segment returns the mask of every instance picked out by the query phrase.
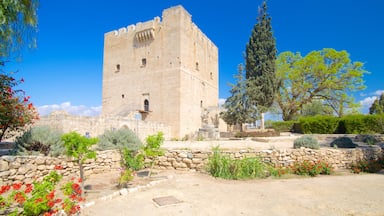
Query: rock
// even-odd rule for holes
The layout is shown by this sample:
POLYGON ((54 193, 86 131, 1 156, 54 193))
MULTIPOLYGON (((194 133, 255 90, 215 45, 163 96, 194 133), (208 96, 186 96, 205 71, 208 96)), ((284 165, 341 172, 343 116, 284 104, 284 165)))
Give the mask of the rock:
POLYGON ((35 164, 40 165, 45 164, 46 159, 43 157, 37 157, 35 160, 35 164))
POLYGON ((46 168, 46 166, 44 165, 39 165, 38 167, 37 165, 37 170, 45 170, 46 168))
POLYGON ((12 169, 17 169, 22 165, 18 162, 13 162, 9 164, 9 168, 12 169))
POLYGON ((0 178, 3 179, 11 174, 12 173, 8 170, 6 171, 1 171, 0 174, 0 178))
POLYGON ((0 172, 6 171, 9 170, 9 165, 7 161, 1 159, 0 162, 0 172))
POLYGON ((25 164, 27 165, 21 166, 18 170, 18 174, 20 175, 24 175, 28 172, 34 170, 36 170, 36 167, 30 164, 25 164))
POLYGON ((188 157, 187 153, 183 152, 182 152, 177 155, 182 158, 187 158, 188 157))

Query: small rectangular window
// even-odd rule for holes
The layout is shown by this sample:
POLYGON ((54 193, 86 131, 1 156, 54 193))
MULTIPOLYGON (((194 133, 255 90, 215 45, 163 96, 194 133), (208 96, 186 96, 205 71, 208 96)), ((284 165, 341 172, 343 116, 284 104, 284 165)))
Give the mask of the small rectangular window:
POLYGON ((142 65, 140 66, 145 67, 147 63, 146 58, 142 58, 142 65))
POLYGON ((120 64, 116 64, 115 68, 115 72, 119 72, 120 70, 120 64))

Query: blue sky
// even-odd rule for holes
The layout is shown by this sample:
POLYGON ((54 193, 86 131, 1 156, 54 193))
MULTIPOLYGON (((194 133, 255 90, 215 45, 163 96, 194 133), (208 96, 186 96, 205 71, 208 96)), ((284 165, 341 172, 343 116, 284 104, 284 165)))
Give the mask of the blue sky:
MULTIPOLYGON (((32 102, 38 107, 40 114, 44 115, 55 109, 64 109, 73 114, 84 115, 97 115, 101 109, 103 49, 103 39, 104 33, 139 22, 150 20, 157 16, 161 16, 163 9, 180 4, 192 15, 192 21, 219 47, 219 63, 220 83, 219 97, 223 99, 229 96, 229 83, 234 83, 233 75, 237 72, 237 65, 244 62, 243 57, 244 50, 257 16, 257 9, 263 0, 212 1, 202 0, 178 1, 168 0, 154 1, 98 0, 41 0, 38 12, 39 23, 37 36, 37 49, 23 52, 21 63, 12 64, 8 69, 18 70, 17 76, 25 78, 25 83, 21 86, 31 98, 32 102)), ((383 58, 384 44, 384 0, 323 0, 319 1, 299 0, 268 0, 268 11, 272 18, 272 24, 278 52, 290 51, 299 52, 304 55, 313 50, 328 48, 349 51, 352 61, 365 62, 365 69, 371 73, 364 77, 367 87, 364 91, 356 93, 356 100, 362 103, 364 113, 377 95, 384 91, 384 62, 383 58)))

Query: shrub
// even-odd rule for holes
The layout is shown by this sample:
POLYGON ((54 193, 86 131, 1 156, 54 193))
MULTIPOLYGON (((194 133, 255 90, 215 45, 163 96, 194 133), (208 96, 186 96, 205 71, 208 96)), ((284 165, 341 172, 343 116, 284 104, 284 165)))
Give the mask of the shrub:
POLYGON ((301 162, 295 162, 293 166, 291 168, 294 174, 301 175, 305 175, 314 177, 320 174, 330 175, 333 171, 332 167, 327 163, 323 161, 317 161, 316 163, 306 160, 305 160, 301 162))
POLYGON ((309 135, 305 135, 301 137, 294 140, 294 145, 293 143, 295 149, 302 147, 304 147, 314 149, 319 149, 320 147, 318 142, 313 136, 309 135))
POLYGON ((35 181, 31 184, 17 183, 10 185, 3 185, 0 189, 0 210, 2 214, 11 215, 78 215, 80 211, 80 207, 79 203, 84 201, 84 199, 81 195, 81 190, 79 185, 74 182, 68 182, 61 187, 61 193, 56 193, 56 190, 60 184, 62 177, 56 171, 52 171, 40 181, 35 181))
POLYGON ((364 121, 365 121, 366 116, 361 114, 358 114, 354 115, 348 115, 343 117, 344 125, 345 129, 345 133, 349 134, 353 134, 370 133, 369 127, 367 127, 367 126, 364 121))
POLYGON ((339 120, 340 119, 335 117, 329 116, 313 116, 315 117, 310 117, 300 118, 299 120, 302 132, 306 134, 311 134, 315 133, 322 134, 333 134, 336 130, 338 126, 339 120))
POLYGON ((139 138, 138 138, 134 132, 127 128, 122 128, 118 130, 109 130, 104 132, 99 138, 99 142, 97 148, 99 150, 123 149, 126 148, 130 150, 136 151, 140 149, 142 147, 142 143, 139 138))
POLYGON ((360 160, 353 164, 351 164, 351 168, 352 172, 357 174, 361 172, 376 173, 383 169, 384 169, 384 156, 381 157, 375 160, 369 160, 371 161, 364 160, 360 160))
POLYGON ((272 124, 272 128, 277 131, 280 132, 288 132, 293 131, 293 127, 296 122, 297 124, 297 121, 276 121, 271 123, 272 124))
POLYGON ((330 144, 331 147, 344 148, 356 148, 357 145, 353 143, 353 141, 348 137, 339 137, 340 138, 336 138, 334 141, 333 140, 330 144))
POLYGON ((378 138, 373 135, 367 134, 360 134, 356 136, 356 140, 366 143, 369 145, 373 145, 379 142, 378 138))
POLYGON ((12 154, 19 155, 30 155, 43 154, 46 156, 50 155, 51 156, 56 156, 64 154, 65 150, 64 144, 61 139, 62 132, 55 130, 48 126, 36 126, 27 131, 21 136, 16 138, 16 140, 12 154))
POLYGON ((212 176, 227 179, 239 179, 262 178, 266 178, 269 174, 268 169, 271 167, 263 162, 262 162, 260 158, 251 158, 237 159, 233 159, 228 155, 223 155, 220 151, 218 146, 213 149, 213 154, 209 157, 207 165, 207 170, 212 176))

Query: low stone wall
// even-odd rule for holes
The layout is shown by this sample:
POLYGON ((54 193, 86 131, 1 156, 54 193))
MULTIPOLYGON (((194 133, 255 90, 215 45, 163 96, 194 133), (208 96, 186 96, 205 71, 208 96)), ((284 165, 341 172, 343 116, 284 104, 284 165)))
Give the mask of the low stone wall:
MULTIPOLYGON (((276 166, 287 166, 291 165, 296 161, 300 162, 306 160, 317 162, 316 161, 321 160, 329 163, 336 169, 345 168, 349 168, 351 164, 359 160, 369 160, 376 159, 384 155, 384 150, 377 146, 370 147, 351 149, 329 149, 331 148, 316 150, 307 148, 276 150, 252 150, 250 149, 233 151, 229 150, 222 151, 222 154, 229 155, 231 158, 240 159, 247 157, 260 157, 264 162, 268 162, 276 166)), ((157 167, 161 169, 195 170, 200 171, 204 169, 209 156, 212 152, 205 151, 183 150, 169 150, 165 155, 158 158, 157 167)))
MULTIPOLYGON (((377 146, 369 146, 369 147, 350 149, 338 149, 324 148, 319 150, 315 150, 306 148, 297 149, 271 150, 254 150, 250 149, 238 150, 223 150, 222 153, 236 159, 248 157, 260 157, 263 161, 268 162, 276 166, 288 166, 292 164, 296 161, 305 161, 303 160, 316 161, 321 160, 329 163, 336 169, 347 168, 353 163, 359 160, 372 160, 384 156, 384 150, 377 146)), ((0 159, 0 185, 9 184, 15 182, 22 182, 29 183, 36 179, 40 179, 51 171, 55 169, 55 166, 59 165, 64 169, 57 171, 65 177, 78 177, 78 167, 75 162, 63 157, 61 158, 56 158, 37 156, 2 156, 0 159)), ((211 151, 191 150, 167 150, 165 155, 156 159, 155 168, 162 169, 190 170, 203 171, 212 152, 211 151)), ((97 159, 85 161, 85 175, 87 176, 120 168, 121 157, 118 151, 109 151, 97 152, 97 159)))
MULTIPOLYGON (((62 170, 56 170, 65 177, 79 177, 79 169, 77 164, 73 161, 65 157, 53 158, 55 157, 33 156, 2 156, 0 159, 0 185, 10 184, 14 182, 21 182, 30 183, 35 180, 41 180, 43 176, 54 170, 56 166, 61 166, 62 170)), ((116 169, 120 168, 120 162, 121 158, 119 153, 116 151, 103 151, 97 153, 97 157, 98 158, 86 161, 84 166, 85 176, 98 173, 110 171, 112 169, 116 169)))

